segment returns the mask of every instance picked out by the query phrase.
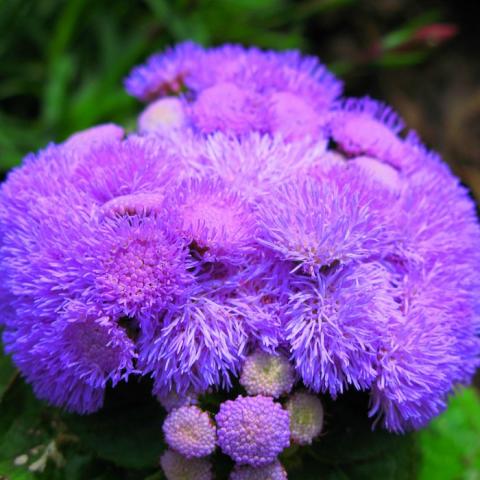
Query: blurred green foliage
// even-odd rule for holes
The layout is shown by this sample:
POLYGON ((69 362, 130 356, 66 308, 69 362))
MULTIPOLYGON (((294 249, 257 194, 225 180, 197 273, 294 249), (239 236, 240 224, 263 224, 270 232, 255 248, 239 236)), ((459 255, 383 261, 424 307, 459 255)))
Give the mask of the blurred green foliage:
POLYGON ((403 43, 408 44, 418 27, 441 19, 441 8, 429 6, 418 13, 413 9, 412 18, 406 20, 400 15, 391 28, 386 18, 395 14, 376 2, 353 0, 146 0, 135 2, 108 0, 4 0, 0 5, 0 30, 2 34, 0 45, 0 171, 15 165, 27 152, 36 150, 51 141, 61 141, 73 132, 104 121, 116 121, 132 129, 141 106, 123 91, 122 80, 133 66, 143 61, 148 55, 180 40, 192 39, 206 45, 234 42, 278 49, 295 48, 311 53, 318 53, 326 60, 331 60, 336 71, 355 75, 363 65, 402 66, 421 62, 430 50, 430 46, 400 51, 403 43), (352 51, 336 56, 346 43, 352 51), (378 30, 376 24, 386 24, 378 30))
POLYGON ((448 411, 432 422, 431 426, 420 433, 420 443, 422 448, 423 462, 420 476, 420 480, 480 480, 480 401, 477 390, 467 389, 451 399, 448 411))
POLYGON ((296 2, 288 0, 210 0, 201 2, 185 0, 148 0, 144 2, 127 2, 87 0, 9 0, 0 3, 0 29, 2 36, 0 47, 0 101, 2 105, 0 116, 0 164, 4 169, 15 164, 27 151, 34 150, 52 140, 61 140, 74 131, 104 121, 115 121, 132 125, 134 117, 140 106, 123 91, 122 80, 131 68, 151 53, 177 41, 190 38, 204 44, 224 42, 246 42, 272 48, 304 48, 302 21, 305 15, 346 2, 344 0, 313 2, 296 7, 296 2))

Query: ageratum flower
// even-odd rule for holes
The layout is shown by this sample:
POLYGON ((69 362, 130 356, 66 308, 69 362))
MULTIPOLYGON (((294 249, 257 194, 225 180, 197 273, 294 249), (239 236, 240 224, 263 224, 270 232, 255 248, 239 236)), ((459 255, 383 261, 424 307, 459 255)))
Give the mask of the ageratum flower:
POLYGON ((91 148, 108 141, 119 141, 124 137, 125 133, 123 128, 114 124, 106 124, 95 126, 72 135, 64 142, 64 146, 68 149, 73 150, 82 150, 87 151, 91 148))
POLYGON ((98 228, 95 238, 85 238, 85 243, 89 242, 88 258, 82 268, 86 273, 95 274, 95 295, 97 303, 103 303, 103 309, 115 318, 126 317, 134 318, 139 322, 152 324, 165 307, 175 301, 193 281, 193 277, 188 271, 188 259, 185 245, 175 237, 164 232, 162 221, 152 216, 143 217, 136 215, 130 216, 121 215, 115 219, 106 219, 98 228))
POLYGON ((211 462, 207 459, 203 458, 187 458, 172 450, 168 450, 160 457, 160 464, 167 480, 212 480, 213 478, 211 462))
POLYGON ((256 234, 256 223, 254 214, 250 207, 238 194, 231 192, 221 180, 195 179, 183 183, 173 191, 169 193, 165 203, 168 213, 175 225, 171 227, 178 236, 185 238, 187 243, 193 244, 196 249, 210 261, 222 259, 227 262, 242 261, 245 255, 254 251, 254 241, 256 234))
POLYGON ((396 311, 397 307, 389 287, 389 274, 383 267, 373 264, 363 264, 358 266, 338 266, 324 272, 319 272, 311 278, 300 275, 292 277, 285 327, 293 361, 305 385, 316 392, 328 392, 335 397, 351 385, 360 390, 368 389, 377 375, 376 365, 378 344, 384 319, 389 317, 396 311))
POLYGON ((231 480, 287 480, 287 475, 285 469, 278 460, 268 465, 260 467, 254 467, 242 465, 236 465, 233 470, 229 478, 231 480))
POLYGON ((216 441, 216 434, 215 427, 207 412, 204 412, 195 406, 183 406, 169 413, 164 422, 163 427, 166 443, 174 450, 188 458, 195 457, 203 457, 209 455, 215 449, 216 441))
POLYGON ((244 358, 248 343, 248 325, 234 307, 226 303, 225 296, 220 293, 216 295, 209 290, 208 284, 191 291, 189 298, 169 308, 154 331, 143 330, 138 340, 139 357, 138 363, 143 372, 152 376, 154 380, 154 393, 172 390, 183 396, 191 387, 196 391, 203 391, 212 386, 230 387, 232 383, 232 376, 237 374, 244 358))
POLYGON ((126 81, 126 88, 129 93, 143 100, 151 100, 159 96, 175 93, 181 94, 188 112, 189 121, 195 129, 206 134, 221 131, 236 134, 243 134, 251 132, 276 133, 291 141, 308 137, 313 138, 322 135, 326 123, 328 109, 341 92, 341 84, 313 57, 303 57, 297 52, 287 52, 280 54, 232 45, 208 49, 187 42, 162 54, 154 55, 143 65, 134 69, 126 81), (187 92, 182 95, 182 87, 187 92))
POLYGON ((21 370, 27 381, 32 382, 34 391, 39 398, 44 399, 55 405, 62 406, 80 413, 89 413, 99 409, 103 402, 104 391, 107 384, 115 385, 135 371, 134 367, 135 351, 133 343, 119 326, 108 317, 102 316, 92 308, 73 302, 64 308, 68 310, 52 322, 48 319, 26 318, 14 328, 7 328, 4 337, 7 353, 11 353, 14 361, 21 370), (19 349, 18 341, 19 338, 23 339, 19 349))
POLYGON ((188 88, 189 79, 192 74, 198 67, 198 57, 203 55, 203 51, 201 47, 193 43, 187 41, 176 46, 170 49, 164 54, 156 54, 151 56, 144 65, 138 66, 134 68, 130 75, 125 81, 125 87, 130 94, 144 101, 152 100, 170 94, 179 93, 186 85, 188 88))
POLYGON ((258 395, 271 396, 275 398, 279 397, 283 394, 289 393, 295 381, 294 371, 288 359, 281 355, 273 355, 260 351, 256 351, 247 357, 242 368, 242 372, 240 378, 240 383, 246 390, 249 395, 258 395))
POLYGON ((368 98, 362 99, 348 99, 344 101, 335 109, 329 124, 333 140, 338 143, 339 148, 349 156, 367 155, 398 167, 401 167, 407 154, 405 146, 398 134, 404 127, 403 122, 391 108, 368 98))
POLYGON ((322 404, 320 400, 317 396, 304 392, 296 392, 287 400, 286 408, 290 415, 290 423, 292 440, 296 443, 302 445, 311 444, 313 440, 320 434, 323 426, 324 412, 322 404))
MULTIPOLYGON (((449 395, 458 386, 470 382, 479 361, 480 231, 472 198, 438 156, 424 147, 414 132, 405 132, 403 121, 388 107, 373 100, 340 98, 341 84, 314 58, 291 52, 278 53, 231 45, 207 49, 188 42, 156 56, 134 70, 126 82, 129 92, 150 104, 139 119, 139 134, 125 135, 123 128, 106 123, 28 156, 0 188, 0 229, 1 321, 6 348, 39 397, 73 411, 90 412, 101 408, 105 389, 136 375, 152 378, 153 394, 164 400, 170 394, 184 400, 208 390, 230 389, 238 380, 248 354, 259 350, 276 358, 284 353, 296 377, 307 389, 336 397, 348 388, 371 392, 370 415, 392 432, 420 428, 444 409, 449 395)), ((270 464, 287 443, 285 411, 271 399, 262 400, 270 415, 254 417, 262 424, 262 433, 245 441, 238 429, 225 427, 224 448, 252 462, 257 450, 267 449, 261 459, 270 464)), ((223 409, 227 411, 260 411, 245 398, 223 409)), ((243 376, 245 386, 251 389, 257 375, 243 376)))
POLYGON ((165 98, 162 98, 151 103, 141 114, 138 119, 138 130, 142 133, 146 133, 165 130, 166 131, 180 128, 186 126, 187 122, 183 104, 179 99, 172 97, 165 98))
POLYGON ((358 175, 344 183, 333 180, 327 183, 306 179, 297 180, 281 186, 271 194, 278 200, 274 203, 267 197, 260 203, 258 212, 259 222, 263 227, 263 231, 258 240, 264 245, 279 253, 281 258, 298 262, 305 271, 314 271, 337 262, 344 264, 352 260, 365 259, 380 251, 386 241, 378 211, 372 208, 370 198, 374 193, 374 188, 369 189, 357 179, 358 175))
POLYGON ((254 133, 238 137, 217 133, 206 137, 195 135, 190 130, 182 133, 178 132, 171 136, 172 142, 170 146, 177 154, 184 170, 189 171, 191 175, 212 178, 220 178, 229 191, 233 190, 243 198, 256 204, 262 196, 270 195, 272 190, 289 181, 293 175, 305 175, 315 167, 326 153, 327 142, 323 137, 314 143, 307 141, 300 141, 287 143, 279 136, 261 135, 254 133))
POLYGON ((290 430, 289 425, 289 413, 278 403, 274 402, 272 398, 263 396, 245 397, 239 397, 235 401, 228 400, 220 405, 220 410, 215 418, 217 423, 218 444, 224 453, 228 455, 239 464, 245 464, 257 467, 269 464, 274 461, 279 453, 289 445, 290 430))

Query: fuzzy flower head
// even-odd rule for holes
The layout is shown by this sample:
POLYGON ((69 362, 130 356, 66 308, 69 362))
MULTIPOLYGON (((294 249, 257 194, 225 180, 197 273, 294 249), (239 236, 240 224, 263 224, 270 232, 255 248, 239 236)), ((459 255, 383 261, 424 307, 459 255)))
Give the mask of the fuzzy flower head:
POLYGON ((70 136, 63 144, 64 147, 71 150, 87 153, 89 149, 105 142, 119 141, 124 137, 125 133, 123 128, 114 124, 103 124, 78 132, 70 136))
POLYGON ((176 239, 164 233, 160 222, 152 217, 143 218, 135 216, 109 220, 101 226, 101 233, 94 245, 92 254, 97 258, 92 266, 96 274, 96 289, 102 301, 111 306, 107 307, 117 314, 138 319, 150 321, 152 315, 159 314, 164 306, 180 295, 192 280, 187 270, 187 256, 184 245, 176 239))
POLYGON ((306 137, 314 138, 322 135, 322 127, 325 121, 324 117, 315 111, 306 99, 289 92, 276 92, 269 97, 270 104, 267 116, 270 129, 270 131, 278 133, 288 140, 300 140, 306 137))
POLYGON ((361 156, 352 159, 348 161, 348 167, 353 167, 358 169, 375 184, 390 192, 393 192, 398 195, 402 189, 403 181, 402 177, 397 169, 388 164, 371 157, 361 156))
POLYGON ((292 359, 305 385, 317 392, 328 392, 334 397, 343 391, 349 384, 360 390, 369 388, 376 375, 376 357, 375 352, 381 333, 380 329, 384 318, 388 318, 397 308, 389 290, 389 274, 381 267, 374 264, 357 267, 335 267, 312 278, 299 275, 292 279, 287 312, 287 319, 285 327, 292 354, 292 359))
POLYGON ((321 433, 323 425, 324 413, 323 407, 321 401, 317 396, 307 393, 301 392, 297 392, 287 400, 286 408, 290 415, 292 440, 296 443, 302 445, 311 444, 314 439, 321 433))
POLYGON ((139 132, 126 135, 121 126, 101 124, 28 156, 0 187, 0 257, 2 332, 7 352, 40 398, 83 414, 102 407, 105 390, 134 375, 150 377, 154 394, 162 398, 169 392, 185 400, 193 392, 232 388, 239 378, 249 393, 269 394, 223 403, 219 413, 219 444, 235 461, 255 467, 272 463, 289 440, 288 412, 272 399, 289 391, 294 377, 314 393, 325 392, 334 397, 351 388, 371 393, 370 415, 387 429, 398 432, 422 427, 445 408, 447 397, 459 385, 469 383, 479 363, 480 225, 469 193, 435 153, 423 146, 415 133, 404 134, 403 121, 388 107, 374 100, 340 98, 342 85, 315 57, 229 45, 205 49, 189 41, 154 56, 133 70, 126 82, 128 92, 149 103, 139 120, 139 132))
POLYGON ((248 204, 237 194, 229 191, 227 187, 220 181, 202 180, 193 180, 184 183, 174 191, 168 200, 167 209, 177 221, 176 231, 189 243, 193 245, 209 259, 225 259, 232 262, 253 250, 256 227, 255 218, 248 204))
POLYGON ((162 131, 166 132, 172 129, 177 129, 186 125, 187 121, 183 104, 178 98, 162 98, 150 104, 140 115, 138 121, 138 130, 142 133, 157 132, 162 131))
POLYGON ((271 136, 252 133, 238 138, 222 133, 217 133, 204 137, 189 133, 177 134, 174 138, 177 145, 181 144, 180 155, 182 163, 197 176, 212 178, 219 178, 228 190, 237 194, 255 206, 262 197, 268 197, 275 189, 297 177, 305 175, 315 166, 326 153, 327 143, 326 138, 322 137, 313 142, 305 140, 294 142, 288 142, 280 135, 271 136))
POLYGON ((229 477, 230 480, 287 480, 287 475, 285 469, 279 461, 274 461, 273 463, 259 467, 255 467, 243 465, 236 465, 229 477))
POLYGON ((208 455, 213 452, 216 444, 216 436, 215 427, 208 413, 204 412, 195 406, 185 406, 174 410, 168 414, 164 422, 163 427, 166 443, 174 450, 188 458, 195 457, 203 457, 208 455))
POLYGON ((126 81, 127 91, 142 100, 150 100, 162 95, 179 93, 183 87, 189 92, 183 96, 189 111, 189 123, 203 133, 224 132, 235 135, 241 135, 254 131, 281 135, 289 141, 319 135, 326 119, 328 109, 341 91, 341 84, 313 57, 303 57, 297 52, 276 53, 252 48, 246 49, 237 45, 229 45, 217 48, 203 49, 191 43, 185 43, 172 50, 152 56, 143 66, 136 67, 126 81))
POLYGON ((207 459, 203 458, 187 458, 176 452, 168 449, 160 458, 160 464, 167 480, 212 480, 213 478, 211 462, 207 459))
POLYGON ((16 330, 8 330, 4 336, 7 352, 12 354, 14 360, 28 381, 33 383, 33 388, 38 397, 58 406, 80 413, 90 413, 98 409, 103 401, 103 393, 107 384, 115 385, 135 373, 134 362, 136 356, 133 343, 120 326, 107 317, 99 315, 81 304, 74 303, 68 306, 68 311, 52 323, 44 322, 40 319, 25 319, 23 325, 18 325, 16 330), (17 336, 22 336, 23 349, 17 348, 17 336))
POLYGON ((221 404, 219 412, 216 416, 218 439, 219 445, 223 452, 231 457, 237 463, 250 465, 256 467, 266 465, 274 461, 278 454, 285 448, 289 446, 290 429, 288 412, 271 398, 262 396, 240 397, 233 401, 229 400, 221 404))
POLYGON ((295 381, 295 376, 293 368, 287 358, 281 355, 272 355, 261 351, 257 351, 246 358, 240 378, 240 382, 244 387, 249 395, 258 395, 271 396, 275 398, 285 394, 289 393, 295 381))
POLYGON ((128 93, 143 101, 149 101, 166 95, 177 94, 186 86, 188 86, 188 79, 195 70, 197 63, 197 58, 202 55, 203 49, 198 45, 187 41, 167 50, 164 54, 155 54, 148 58, 145 64, 140 66, 135 67, 125 81, 125 86, 128 93))
POLYGON ((262 98, 258 95, 248 90, 244 90, 232 83, 225 82, 210 87, 201 92, 193 105, 191 110, 192 120, 196 127, 203 133, 209 133, 226 130, 237 134, 241 134, 256 130, 261 131, 266 129, 265 124, 262 98))
POLYGON ((367 257, 375 250, 381 248, 381 228, 376 211, 371 208, 368 197, 370 191, 356 180, 350 183, 324 182, 317 182, 313 180, 299 180, 280 187, 274 193, 276 201, 266 200, 258 209, 259 222, 263 228, 259 239, 260 243, 278 253, 282 259, 299 262, 305 271, 312 272, 322 267, 331 265, 335 262, 346 262, 367 257))
POLYGON ((232 386, 232 376, 237 375, 244 357, 248 342, 247 323, 235 307, 227 302, 224 295, 211 293, 202 286, 190 291, 190 297, 179 302, 168 310, 156 330, 149 332, 143 331, 139 339, 139 364, 144 374, 151 374, 154 380, 154 394, 169 390, 175 390, 180 396, 191 390, 203 391, 212 386, 228 388, 232 386))
POLYGON ((368 98, 362 99, 350 99, 340 104, 340 108, 335 112, 329 125, 332 137, 346 154, 354 156, 366 155, 396 166, 401 167, 407 154, 405 146, 398 134, 404 127, 403 122, 391 108, 368 98))

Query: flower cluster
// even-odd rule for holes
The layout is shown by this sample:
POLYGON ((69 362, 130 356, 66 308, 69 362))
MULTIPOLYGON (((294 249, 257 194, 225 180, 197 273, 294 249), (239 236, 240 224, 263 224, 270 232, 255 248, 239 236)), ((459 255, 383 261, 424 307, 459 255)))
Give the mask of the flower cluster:
MULTIPOLYGON (((257 351, 246 357, 242 370, 240 380, 249 396, 239 396, 233 400, 227 400, 219 405, 219 410, 214 417, 196 406, 187 406, 193 401, 201 403, 202 396, 193 399, 189 393, 166 402, 164 396, 158 399, 167 409, 172 408, 164 421, 163 430, 166 443, 170 449, 167 458, 174 453, 180 466, 184 458, 185 467, 181 470, 183 477, 168 465, 161 464, 168 480, 178 480, 182 478, 197 479, 196 474, 185 471, 192 459, 203 458, 205 465, 212 465, 206 457, 213 453, 218 445, 222 453, 229 456, 235 463, 230 478, 240 480, 286 480, 286 472, 278 457, 292 442, 299 446, 308 445, 320 435, 323 425, 323 406, 318 396, 303 391, 291 392, 295 379, 292 366, 284 356, 257 351)), ((204 469, 201 469, 198 478, 202 478, 204 469)))
POLYGON ((283 469, 272 463, 291 437, 307 444, 321 429, 323 410, 314 403, 296 396, 285 409, 276 401, 298 382, 311 393, 338 396, 348 389, 369 390, 371 398, 370 416, 393 432, 420 428, 445 408, 447 398, 456 386, 469 382, 479 361, 480 230, 470 195, 436 154, 428 150, 389 107, 368 98, 342 98, 342 85, 317 59, 294 52, 277 53, 232 45, 207 49, 189 42, 152 57, 126 79, 127 92, 149 103, 139 118, 138 132, 128 135, 117 125, 100 125, 26 157, 22 167, 12 171, 0 190, 0 257, 2 326, 6 349, 39 397, 73 411, 87 413, 101 408, 105 388, 137 374, 153 378, 153 393, 191 425, 192 431, 173 420, 164 427, 171 448, 180 452, 164 456, 165 471, 182 471, 196 464, 196 435, 208 435, 210 452, 216 444, 239 463, 232 478, 250 478, 249 468, 272 468, 271 478, 283 478, 283 469), (211 388, 228 390, 237 377, 250 395, 222 405, 217 417, 218 433, 194 404, 197 395, 211 388), (242 417, 255 419, 244 432, 237 423, 242 417), (179 453, 191 455, 190 463, 176 465, 179 453), (245 458, 255 451, 259 460, 242 467, 245 458))

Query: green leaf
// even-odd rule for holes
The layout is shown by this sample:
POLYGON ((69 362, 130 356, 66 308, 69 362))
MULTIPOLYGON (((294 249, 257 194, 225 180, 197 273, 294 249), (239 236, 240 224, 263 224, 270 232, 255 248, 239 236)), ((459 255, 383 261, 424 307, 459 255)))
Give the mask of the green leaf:
POLYGON ((0 474, 6 476, 11 480, 29 480, 35 478, 33 470, 42 470, 51 457, 51 453, 55 450, 46 420, 43 414, 45 408, 33 395, 29 387, 21 379, 16 379, 5 393, 0 404, 0 474))
POLYGON ((480 400, 477 392, 473 389, 466 389, 452 398, 446 412, 432 422, 429 428, 420 433, 420 445, 423 459, 420 475, 420 480, 428 480, 432 479, 439 480, 471 480, 480 479, 480 400))
POLYGON ((127 384, 118 385, 115 389, 108 392, 104 408, 95 414, 80 416, 82 415, 65 414, 63 418, 72 433, 78 436, 83 446, 102 458, 111 461, 120 466, 137 469, 153 467, 157 466, 160 455, 164 448, 162 437, 162 426, 165 413, 159 403, 151 396, 151 386, 146 382, 132 380, 127 384))

